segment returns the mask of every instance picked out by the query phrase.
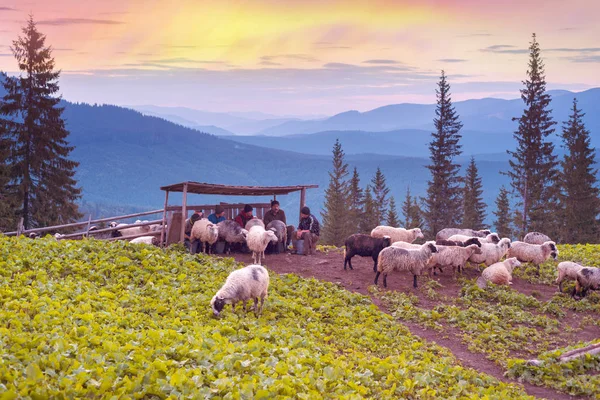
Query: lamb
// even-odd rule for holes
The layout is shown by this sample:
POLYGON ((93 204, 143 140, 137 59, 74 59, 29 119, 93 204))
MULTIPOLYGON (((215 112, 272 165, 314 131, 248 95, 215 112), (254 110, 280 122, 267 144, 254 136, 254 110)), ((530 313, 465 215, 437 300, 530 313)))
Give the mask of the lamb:
POLYGON ((552 241, 548 236, 542 233, 538 232, 530 232, 525 235, 523 242, 531 244, 536 244, 540 245, 544 243, 545 242, 552 241))
POLYGON ((517 267, 521 266, 521 264, 516 257, 511 257, 502 262, 498 262, 484 269, 481 276, 477 280, 476 282, 479 287, 483 289, 487 287, 487 283, 490 282, 500 285, 502 284, 507 285, 512 285, 512 271, 517 267))
POLYGON ((270 281, 268 271, 263 267, 259 265, 249 265, 245 267, 231 272, 223 285, 211 300, 210 304, 214 315, 218 317, 226 304, 231 304, 234 312, 236 303, 240 301, 243 302, 245 314, 247 311, 247 300, 254 299, 254 313, 257 318, 262 312, 264 300, 268 295, 268 289, 270 281), (260 297, 260 307, 258 307, 258 300, 260 297))
POLYGON ((383 279, 384 287, 387 287, 387 276, 391 271, 398 270, 405 270, 410 271, 413 275, 413 287, 417 289, 417 275, 420 275, 428 269, 428 263, 432 254, 437 252, 436 246, 433 243, 429 242, 424 244, 417 250, 409 250, 391 246, 383 249, 379 254, 377 264, 377 273, 374 282, 376 286, 380 274, 383 273, 383 279))
POLYGON ((275 233, 279 241, 273 246, 276 254, 280 254, 280 248, 279 243, 283 243, 284 249, 287 243, 287 227, 285 223, 281 221, 277 220, 273 220, 267 225, 266 230, 274 230, 275 233))
POLYGON ((159 245, 159 240, 157 237, 153 236, 144 236, 136 238, 130 240, 129 244, 130 243, 137 244, 145 244, 157 246, 159 245))
POLYGON ((471 229, 451 228, 446 228, 439 231, 436 235, 436 240, 446 240, 450 237, 454 235, 459 234, 471 237, 477 237, 484 238, 492 232, 488 230, 475 230, 471 229))
POLYGON ((236 221, 230 220, 220 221, 217 225, 219 234, 218 240, 225 241, 225 252, 230 255, 231 245, 233 243, 245 243, 247 237, 248 231, 240 227, 240 226, 236 221))
POLYGON ((487 267, 500 261, 505 255, 511 246, 511 241, 507 238, 502 238, 497 244, 491 243, 483 243, 481 249, 481 253, 477 254, 473 254, 469 259, 469 262, 473 263, 478 265, 484 263, 487 267))
POLYGON ((585 267, 577 272, 576 286, 573 291, 572 295, 575 299, 575 294, 580 295, 581 298, 586 296, 588 290, 600 290, 600 268, 592 267, 585 267))
POLYGON ((559 291, 562 292, 562 282, 565 280, 577 280, 577 274, 584 266, 581 265, 574 262, 567 261, 559 263, 557 268, 558 276, 555 283, 559 285, 559 291))
POLYGON ((247 222, 244 228, 248 231, 254 226, 261 226, 264 230, 265 226, 265 225, 263 221, 255 217, 247 222))
POLYGON ((190 233, 190 239, 199 241, 201 246, 200 251, 210 254, 210 250, 213 244, 218 240, 219 234, 219 230, 217 225, 212 223, 207 219, 200 219, 193 224, 192 229, 190 233))
POLYGON ((371 236, 374 237, 382 238, 385 236, 389 236, 392 243, 394 242, 401 241, 411 243, 419 238, 425 238, 420 228, 407 229, 401 228, 396 228, 388 226, 378 226, 371 231, 371 236))
POLYGON ((528 262, 534 264, 537 268, 537 272, 539 276, 539 265, 552 256, 555 261, 559 253, 554 242, 550 241, 545 242, 541 245, 531 244, 519 241, 512 242, 511 246, 507 253, 507 257, 516 257, 521 262, 528 262))
MULTIPOLYGON (((492 234, 488 234, 485 238, 479 238, 479 239, 483 244, 484 242, 491 243, 497 243, 501 240, 500 239, 497 233, 490 233, 492 234)), ((468 236, 459 234, 456 234, 451 236, 446 240, 459 241, 465 241, 472 237, 468 236)))
POLYGON ((351 270, 353 270, 351 260, 353 256, 358 255, 364 257, 372 257, 374 263, 373 272, 377 272, 377 260, 380 252, 383 249, 390 246, 391 242, 389 235, 382 238, 376 238, 363 234, 354 234, 345 239, 344 260, 344 271, 348 263, 351 270))
POLYGON ((468 246, 472 244, 477 244, 480 248, 482 245, 480 238, 476 237, 472 237, 465 241, 448 240, 444 239, 437 239, 436 241, 436 245, 451 246, 457 246, 464 247, 468 246))
POLYGON ((435 272, 435 268, 438 268, 441 272, 443 267, 451 267, 454 274, 457 269, 459 273, 465 266, 470 257, 481 254, 483 249, 476 245, 478 244, 471 244, 465 247, 453 246, 436 245, 437 251, 431 258, 429 261, 428 266, 431 270, 435 272))
POLYGON ((267 246, 270 242, 277 242, 278 240, 276 235, 273 230, 266 230, 258 225, 251 228, 247 236, 247 243, 248 247, 252 252, 253 264, 261 264, 261 258, 264 258, 264 251, 267 246))

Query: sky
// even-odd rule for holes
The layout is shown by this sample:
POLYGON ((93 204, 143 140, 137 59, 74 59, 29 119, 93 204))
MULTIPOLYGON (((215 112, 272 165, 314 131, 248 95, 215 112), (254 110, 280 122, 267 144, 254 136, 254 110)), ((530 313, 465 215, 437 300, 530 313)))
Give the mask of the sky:
POLYGON ((600 0, 398 0, 334 0, 220 0, 216 1, 188 0, 166 1, 140 0, 0 0, 0 70, 15 74, 17 65, 10 48, 31 13, 52 49, 58 67, 62 72, 59 83, 64 99, 76 102, 139 105, 181 106, 216 112, 255 111, 279 115, 330 115, 352 109, 362 111, 397 103, 433 103, 441 69, 447 73, 453 101, 484 97, 517 98, 527 70, 528 50, 532 33, 536 33, 545 64, 548 88, 578 91, 600 86, 600 25, 596 21, 600 11, 600 0))

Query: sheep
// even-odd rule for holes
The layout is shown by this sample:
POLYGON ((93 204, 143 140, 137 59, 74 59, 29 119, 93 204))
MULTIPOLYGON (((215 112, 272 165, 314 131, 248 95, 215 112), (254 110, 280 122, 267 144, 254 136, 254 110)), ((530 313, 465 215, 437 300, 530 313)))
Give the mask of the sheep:
POLYGON ((388 226, 378 226, 371 231, 371 236, 374 237, 382 238, 385 236, 389 236, 392 243, 394 242, 401 241, 411 243, 419 238, 425 238, 420 228, 407 229, 401 228, 396 228, 388 226))
MULTIPOLYGON (((391 246, 399 248, 401 248, 409 250, 417 250, 422 246, 419 244, 415 244, 399 241, 392 243, 391 246)), ((431 271, 435 275, 436 275, 435 268, 436 264, 434 262, 432 266, 431 264, 431 271)), ((433 243, 439 251, 437 244, 433 241, 427 243, 433 243)), ((432 256, 429 261, 430 264, 433 257, 433 253, 432 256)), ((438 267, 439 270, 442 271, 442 268, 438 267)))
POLYGON ((565 280, 577 280, 577 274, 584 266, 581 265, 574 262, 567 261, 559 263, 557 268, 558 276, 555 283, 559 285, 559 291, 562 292, 562 282, 565 280))
POLYGON ((354 234, 345 239, 344 260, 344 269, 346 271, 347 263, 351 271, 353 268, 351 262, 352 257, 356 255, 364 257, 372 257, 374 263, 373 272, 377 272, 377 260, 380 252, 383 249, 390 246, 391 240, 389 236, 385 236, 382 238, 376 238, 363 234, 354 234))
POLYGON ((472 237, 465 241, 450 240, 442 239, 437 239, 436 241, 436 245, 466 247, 472 244, 475 244, 479 246, 477 247, 481 247, 482 245, 480 238, 476 237, 472 237))
POLYGON ((487 287, 487 283, 490 282, 500 285, 500 284, 511 285, 512 283, 512 271, 517 267, 522 265, 516 257, 511 257, 502 262, 498 262, 484 269, 481 276, 477 279, 476 284, 483 289, 487 287))
POLYGON ((478 265, 484 263, 487 267, 500 261, 511 247, 511 241, 507 238, 502 238, 497 244, 491 243, 483 243, 481 249, 481 253, 477 254, 473 254, 469 259, 469 262, 473 263, 478 265))
POLYGON ((492 232, 488 230, 475 230, 471 229, 451 228, 446 228, 439 231, 436 235, 436 240, 446 240, 453 235, 459 234, 471 237, 477 237, 484 238, 492 232))
POLYGON ((259 265, 249 265, 245 267, 231 272, 223 285, 211 300, 210 304, 213 311, 214 316, 218 317, 226 304, 231 304, 234 312, 236 303, 240 301, 243 302, 244 312, 247 313, 247 300, 254 299, 254 313, 257 318, 262 312, 264 301, 268 294, 268 289, 270 281, 268 271, 263 267, 259 265), (260 308, 257 304, 260 297, 260 308))
POLYGON ((276 235, 274 231, 270 229, 266 231, 262 226, 258 225, 252 227, 248 233, 247 238, 247 243, 248 247, 252 252, 252 258, 254 264, 261 264, 261 258, 264 258, 264 251, 267 246, 269 242, 277 242, 278 240, 276 235))
POLYGON ((398 270, 409 270, 413 275, 413 287, 417 289, 417 275, 420 275, 427 270, 429 260, 432 254, 437 252, 436 246, 432 242, 428 242, 420 246, 419 250, 409 250, 391 246, 383 249, 379 254, 377 264, 377 273, 374 282, 376 286, 380 274, 383 273, 383 279, 384 287, 387 287, 387 276, 391 271, 398 270))
POLYGON ((476 244, 471 244, 465 247, 453 246, 436 245, 437 251, 430 259, 427 266, 435 273, 435 268, 438 268, 441 272, 443 267, 451 267, 454 274, 457 269, 459 273, 465 266, 470 257, 482 253, 482 249, 476 244))
POLYGON ((226 220, 218 223, 217 225, 219 233, 218 240, 225 241, 225 252, 230 255, 231 245, 233 243, 245 243, 247 237, 248 231, 240 227, 240 226, 236 221, 230 220, 226 220))
POLYGON ((190 241, 197 240, 200 242, 200 251, 210 254, 210 250, 213 244, 218 240, 219 234, 219 230, 217 225, 212 223, 207 219, 200 219, 193 224, 192 229, 190 233, 190 241))
POLYGON ((248 231, 254 226, 262 226, 263 229, 265 229, 265 225, 263 221, 255 217, 247 222, 244 228, 248 231))
MULTIPOLYGON (((500 239, 497 233, 490 233, 492 234, 488 234, 485 238, 478 238, 481 243, 487 242, 485 243, 497 243, 501 240, 500 239)), ((469 236, 458 234, 456 234, 451 236, 446 240, 457 241, 465 241, 471 238, 471 236, 469 236)))
POLYGON ((548 236, 542 233, 538 232, 528 232, 523 239, 523 242, 531 244, 536 244, 540 245, 544 243, 545 242, 552 241, 548 236))
POLYGON ((539 265, 552 256, 555 261, 559 253, 554 242, 550 241, 545 242, 541 245, 531 244, 519 241, 511 242, 511 246, 507 253, 507 257, 516 257, 521 262, 528 262, 534 264, 537 268, 537 272, 539 276, 539 265))
POLYGON ((580 295, 580 298, 584 298, 589 290, 600 290, 600 268, 592 267, 585 267, 577 272, 576 286, 572 293, 572 297, 575 298, 575 294, 580 295))
POLYGON ((273 246, 275 254, 279 254, 280 252, 279 243, 283 243, 284 249, 287 243, 287 227, 285 223, 281 221, 277 220, 273 220, 267 225, 266 230, 274 230, 276 235, 279 241, 273 246))
POLYGON ((129 243, 138 244, 145 244, 157 246, 159 245, 159 240, 157 237, 153 236, 143 236, 141 237, 135 238, 129 241, 129 243))

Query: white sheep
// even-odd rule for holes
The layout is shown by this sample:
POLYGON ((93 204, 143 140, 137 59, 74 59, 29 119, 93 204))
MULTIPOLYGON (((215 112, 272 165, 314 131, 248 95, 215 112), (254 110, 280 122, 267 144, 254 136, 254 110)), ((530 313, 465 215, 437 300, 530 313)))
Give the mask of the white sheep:
POLYGON ((577 274, 584 266, 574 262, 566 261, 558 263, 557 269, 558 275, 555 283, 559 285, 559 291, 563 292, 562 291, 562 282, 565 280, 577 280, 577 274))
POLYGON ((585 267, 577 272, 576 286, 573 291, 572 295, 574 298, 576 293, 577 294, 584 298, 589 290, 600 290, 600 268, 592 267, 585 267))
POLYGON ((251 228, 255 226, 260 226, 265 229, 265 225, 263 221, 255 217, 253 219, 249 220, 246 224, 244 228, 245 229, 249 232, 251 228))
POLYGON ((210 304, 215 316, 218 316, 226 304, 231 304, 234 312, 236 303, 242 301, 244 308, 244 312, 247 312, 247 300, 254 299, 254 311, 257 318, 262 312, 264 300, 268 295, 268 289, 270 281, 268 271, 263 267, 259 265, 249 265, 245 267, 231 272, 223 285, 211 300, 210 304), (260 307, 257 305, 260 297, 260 307))
POLYGON ((407 229, 401 228, 396 228, 388 226, 378 226, 371 231, 371 237, 383 238, 385 236, 389 236, 392 243, 394 242, 401 241, 411 243, 419 238, 425 238, 420 228, 407 229))
POLYGON ((439 231, 436 235, 436 240, 446 240, 453 235, 459 234, 471 237, 478 237, 483 238, 490 234, 490 230, 479 230, 456 228, 446 228, 439 231))
POLYGON ((158 246, 159 242, 158 238, 154 236, 143 236, 141 237, 135 238, 129 241, 131 242, 128 243, 139 244, 144 244, 158 246))
POLYGON ((219 230, 217 225, 212 223, 207 219, 200 219, 193 224, 192 229, 190 233, 190 241, 198 240, 201 246, 200 251, 205 253, 205 245, 206 247, 206 252, 210 255, 210 250, 212 245, 218 240, 219 234, 219 230))
POLYGON ((478 265, 484 263, 487 267, 498 262, 505 256, 508 250, 511 246, 511 242, 509 238, 502 238, 497 244, 491 243, 482 243, 481 249, 481 253, 477 254, 473 254, 469 259, 469 262, 473 263, 478 265))
POLYGON ((436 245, 437 252, 433 254, 429 261, 428 265, 434 273, 436 268, 441 270, 445 267, 451 267, 454 274, 457 269, 459 273, 465 266, 469 258, 482 252, 482 249, 476 244, 472 244, 465 247, 457 246, 450 246, 436 245))
POLYGON ((526 262, 534 264, 537 268, 537 272, 539 276, 539 265, 552 256, 555 261, 559 253, 554 242, 552 241, 545 242, 541 245, 531 244, 519 241, 511 242, 511 246, 507 253, 507 257, 516 257, 521 262, 526 262))
POLYGON ((387 275, 392 271, 410 271, 413 275, 413 287, 417 289, 417 275, 422 275, 428 268, 428 263, 432 254, 437 252, 436 246, 431 242, 427 242, 418 249, 413 250, 390 246, 383 249, 379 254, 377 264, 377 273, 374 282, 376 286, 380 274, 383 273, 383 279, 384 287, 387 287, 387 275))
POLYGON ((252 253, 253 263, 256 264, 261 264, 261 258, 264 258, 264 252, 269 242, 277 243, 278 239, 274 231, 270 229, 266 231, 262 226, 258 225, 253 227, 248 231, 247 240, 247 245, 249 249, 252 253))
MULTIPOLYGON (((127 228, 128 224, 121 223, 113 226, 113 223, 111 223, 111 227, 125 227, 122 229, 120 229, 116 232, 118 232, 123 236, 128 236, 142 234, 150 232, 150 226, 146 225, 147 226, 142 226, 127 228)), ((139 220, 135 222, 138 223, 143 222, 139 220)))
POLYGON ((528 232, 523 239, 523 242, 531 244, 536 244, 540 245, 544 243, 552 240, 551 238, 544 234, 539 232, 528 232))
MULTIPOLYGON (((501 240, 500 239, 497 233, 490 233, 484 238, 478 238, 481 243, 483 244, 484 242, 491 243, 497 243, 501 240)), ((450 236, 447 240, 455 241, 459 241, 463 242, 468 240, 472 238, 472 236, 468 236, 459 234, 457 234, 450 236)))
POLYGON ((477 285, 482 289, 486 287, 488 282, 491 282, 498 285, 512 285, 512 271, 517 267, 521 266, 521 263, 514 257, 508 258, 505 261, 496 263, 484 269, 481 276, 476 281, 477 285))

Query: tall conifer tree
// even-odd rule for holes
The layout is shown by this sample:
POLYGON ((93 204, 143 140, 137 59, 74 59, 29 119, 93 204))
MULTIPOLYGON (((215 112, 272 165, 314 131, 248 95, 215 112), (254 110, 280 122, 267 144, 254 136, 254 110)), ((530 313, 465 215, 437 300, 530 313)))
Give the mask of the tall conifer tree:
POLYGON ((507 237, 512 239, 513 235, 512 236, 511 220, 512 220, 510 208, 509 193, 507 189, 503 185, 500 190, 499 194, 495 202, 496 206, 496 211, 492 212, 496 217, 494 223, 495 229, 501 238, 507 237))
POLYGON ((389 200, 387 197, 389 193, 390 189, 387 187, 385 177, 382 172, 378 166, 376 173, 371 182, 372 189, 373 195, 374 200, 377 205, 376 213, 376 217, 379 224, 383 223, 387 212, 389 200))
POLYGON ((472 157, 466 171, 463 192, 463 211, 462 226, 465 228, 469 228, 479 230, 484 228, 484 221, 486 217, 486 205, 482 198, 483 190, 482 180, 479 176, 476 164, 474 158, 472 157))
POLYGON ((445 72, 443 70, 436 90, 437 100, 436 116, 434 123, 436 131, 432 133, 432 140, 429 146, 431 164, 427 166, 432 175, 431 179, 428 183, 427 195, 425 202, 424 218, 429 232, 433 235, 443 228, 459 226, 462 215, 461 209, 462 203, 461 179, 459 175, 460 165, 454 162, 454 158, 461 154, 460 136, 461 123, 452 104, 450 93, 450 86, 446 80, 445 72))
POLYGON ((530 231, 540 231, 556 238, 557 228, 556 214, 558 210, 557 167, 558 162, 554 150, 554 146, 548 138, 555 130, 550 108, 551 97, 546 91, 545 73, 539 45, 534 34, 529 48, 530 56, 526 79, 523 83, 525 88, 521 90, 521 97, 526 106, 520 118, 515 118, 519 123, 518 129, 513 135, 517 142, 517 147, 515 151, 506 151, 512 156, 509 161, 510 169, 507 174, 510 178, 513 191, 519 199, 518 210, 521 219, 518 236, 521 236, 530 231))
POLYGON ((364 207, 360 222, 360 232, 366 234, 370 234, 375 227, 379 225, 377 218, 377 205, 374 200, 371 193, 371 188, 367 186, 365 193, 364 207))
POLYGON ((63 224, 77 220, 80 216, 76 202, 80 197, 81 189, 76 187, 75 170, 78 164, 68 158, 73 149, 67 142, 68 135, 62 115, 64 109, 58 106, 61 97, 54 97, 59 90, 58 81, 60 72, 56 70, 50 47, 45 47, 45 36, 38 31, 31 16, 22 31, 23 36, 14 41, 11 49, 18 63, 22 75, 15 77, 3 76, 3 84, 7 93, 0 105, 0 116, 5 135, 12 143, 7 161, 10 168, 10 181, 7 188, 7 196, 19 205, 17 212, 22 219, 25 228, 63 224))
POLYGON ((325 198, 324 211, 321 213, 323 225, 321 232, 321 236, 324 243, 337 246, 343 245, 345 239, 349 233, 349 182, 346 180, 348 175, 348 166, 344 160, 344 153, 339 140, 336 140, 333 149, 333 170, 329 172, 330 182, 328 187, 325 192, 325 198))
POLYGON ((577 107, 577 100, 573 99, 572 113, 568 121, 563 124, 562 136, 566 152, 561 163, 560 184, 561 189, 560 200, 563 219, 561 235, 561 242, 574 243, 598 243, 598 225, 597 220, 600 209, 600 192, 597 186, 597 170, 593 167, 595 163, 595 152, 591 145, 589 131, 585 128, 582 118, 585 114, 577 107))
POLYGON ((402 222, 404 229, 423 228, 423 223, 422 212, 416 197, 411 197, 410 187, 408 187, 406 196, 404 201, 402 205, 402 214, 404 218, 402 222))
POLYGON ((397 212, 395 200, 393 196, 391 196, 390 199, 389 203, 389 207, 386 218, 386 225, 394 227, 400 227, 400 224, 397 212))
POLYGON ((349 199, 350 203, 349 207, 351 221, 349 221, 350 233, 358 233, 360 230, 360 219, 363 211, 364 195, 363 189, 360 186, 360 180, 358 172, 356 166, 353 171, 353 174, 349 184, 350 185, 349 192, 349 199))

